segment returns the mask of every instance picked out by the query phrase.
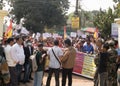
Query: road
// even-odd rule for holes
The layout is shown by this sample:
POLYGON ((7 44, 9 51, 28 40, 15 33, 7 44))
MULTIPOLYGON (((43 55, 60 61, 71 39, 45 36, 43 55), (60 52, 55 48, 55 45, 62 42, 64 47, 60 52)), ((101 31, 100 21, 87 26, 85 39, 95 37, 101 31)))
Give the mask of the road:
MULTIPOLYGON (((93 86, 93 81, 89 79, 83 78, 85 77, 77 76, 73 74, 73 85, 71 86, 93 86)), ((21 83, 20 82, 20 86, 33 86, 33 81, 34 83, 33 79, 31 82, 25 84, 21 83)), ((43 86, 45 86, 45 85, 47 78, 47 73, 45 73, 45 75, 43 79, 43 86)), ((51 81, 51 85, 49 86, 55 86, 55 83, 54 74, 51 81)), ((60 86, 61 86, 61 73, 60 75, 60 86)))

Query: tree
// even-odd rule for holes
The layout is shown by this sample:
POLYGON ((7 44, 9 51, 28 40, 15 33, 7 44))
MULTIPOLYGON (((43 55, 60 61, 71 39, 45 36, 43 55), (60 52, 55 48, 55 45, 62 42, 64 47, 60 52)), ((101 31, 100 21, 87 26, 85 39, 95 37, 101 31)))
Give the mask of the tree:
POLYGON ((119 18, 120 16, 120 4, 119 2, 115 8, 114 6, 114 12, 115 18, 119 18))
POLYGON ((119 18, 120 16, 120 0, 113 0, 116 4, 116 6, 114 6, 114 12, 115 18, 119 18))
POLYGON ((0 2, 0 11, 2 8, 2 4, 0 2))
POLYGON ((50 28, 54 26, 59 26, 64 25, 66 21, 65 18, 65 13, 67 10, 69 6, 68 4, 68 0, 14 0, 13 7, 14 7, 13 14, 15 14, 15 17, 17 21, 17 23, 19 23, 21 18, 24 18, 25 19, 24 24, 24 25, 27 29, 37 31, 41 31, 39 32, 43 31, 44 27, 50 28))
POLYGON ((84 11, 83 14, 83 20, 82 17, 81 18, 81 23, 83 21, 83 24, 80 25, 83 25, 83 27, 94 27, 93 23, 93 19, 94 15, 92 11, 84 11))
POLYGON ((2 10, 3 4, 3 0, 0 0, 0 10, 2 10))
POLYGON ((95 19, 93 19, 97 12, 98 14, 98 11, 93 10, 95 11, 84 11, 82 8, 79 15, 81 20, 80 23, 82 28, 83 26, 83 28, 86 27, 94 27, 93 20, 95 19))
POLYGON ((120 2, 120 0, 113 0, 115 3, 120 2))
POLYGON ((100 30, 102 35, 104 36, 108 36, 109 35, 110 37, 111 31, 111 23, 115 22, 114 21, 114 19, 115 17, 111 8, 109 8, 108 11, 104 11, 100 10, 100 11, 94 19, 94 25, 100 30))

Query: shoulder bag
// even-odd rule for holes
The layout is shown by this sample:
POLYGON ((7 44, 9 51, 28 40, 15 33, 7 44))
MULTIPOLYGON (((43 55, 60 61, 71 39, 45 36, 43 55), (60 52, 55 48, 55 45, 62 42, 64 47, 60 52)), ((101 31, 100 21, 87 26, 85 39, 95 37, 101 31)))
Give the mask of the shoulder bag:
POLYGON ((61 62, 60 61, 56 55, 53 49, 52 50, 52 51, 55 57, 59 63, 61 67, 61 62))

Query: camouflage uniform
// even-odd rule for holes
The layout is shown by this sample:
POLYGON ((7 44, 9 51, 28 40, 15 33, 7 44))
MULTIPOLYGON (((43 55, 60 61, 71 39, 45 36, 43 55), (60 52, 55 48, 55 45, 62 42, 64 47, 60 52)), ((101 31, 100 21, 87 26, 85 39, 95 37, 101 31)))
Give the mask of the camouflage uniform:
POLYGON ((98 86, 99 80, 98 75, 98 71, 99 59, 100 59, 99 54, 96 54, 96 57, 94 58, 94 62, 96 66, 96 70, 94 76, 94 86, 98 86))
POLYGON ((117 52, 114 48, 110 48, 108 51, 109 56, 108 65, 108 82, 109 86, 117 86, 117 70, 116 72, 117 68, 116 63, 117 56, 117 52))

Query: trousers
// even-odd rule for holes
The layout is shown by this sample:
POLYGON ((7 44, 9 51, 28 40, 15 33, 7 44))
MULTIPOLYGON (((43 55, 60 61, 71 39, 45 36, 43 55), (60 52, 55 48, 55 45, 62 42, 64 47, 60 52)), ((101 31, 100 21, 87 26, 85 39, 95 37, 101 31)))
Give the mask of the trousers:
POLYGON ((60 70, 59 69, 49 68, 48 78, 47 79, 46 86, 50 86, 50 84, 53 73, 55 74, 55 79, 56 85, 54 86, 59 86, 59 74, 60 70))
POLYGON ((72 86, 72 74, 73 68, 69 69, 63 68, 62 71, 62 86, 66 86, 66 80, 68 76, 68 86, 72 86))

